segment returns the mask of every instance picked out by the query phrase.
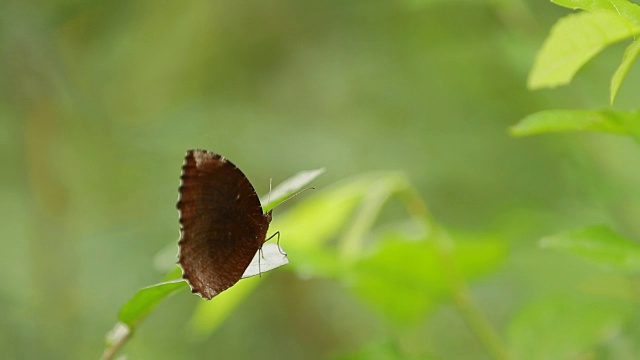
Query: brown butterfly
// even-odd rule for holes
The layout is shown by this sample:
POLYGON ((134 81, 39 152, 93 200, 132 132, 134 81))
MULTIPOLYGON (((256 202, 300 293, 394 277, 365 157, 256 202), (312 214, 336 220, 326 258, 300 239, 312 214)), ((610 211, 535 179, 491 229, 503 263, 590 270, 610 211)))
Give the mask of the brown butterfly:
POLYGON ((246 176, 231 162, 222 156, 205 150, 189 150, 186 155, 182 170, 177 207, 180 215, 180 233, 178 262, 183 271, 183 278, 188 282, 192 291, 206 299, 210 299, 232 286, 243 277, 256 274, 244 274, 246 270, 265 242, 268 228, 272 218, 272 211, 264 213, 258 196, 246 176))

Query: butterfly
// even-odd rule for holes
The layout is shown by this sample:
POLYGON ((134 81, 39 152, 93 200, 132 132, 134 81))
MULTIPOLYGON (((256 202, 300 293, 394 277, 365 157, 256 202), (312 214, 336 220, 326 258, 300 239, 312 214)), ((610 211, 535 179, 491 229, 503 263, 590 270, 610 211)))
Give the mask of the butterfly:
POLYGON ((181 181, 177 206, 179 212, 180 232, 178 263, 183 272, 183 277, 191 287, 191 291, 206 299, 210 299, 232 286, 241 279, 273 269, 289 263, 285 252, 276 244, 263 244, 270 239, 266 236, 272 217, 272 211, 264 213, 257 193, 245 175, 231 162, 224 157, 206 150, 188 150, 182 168, 181 181))

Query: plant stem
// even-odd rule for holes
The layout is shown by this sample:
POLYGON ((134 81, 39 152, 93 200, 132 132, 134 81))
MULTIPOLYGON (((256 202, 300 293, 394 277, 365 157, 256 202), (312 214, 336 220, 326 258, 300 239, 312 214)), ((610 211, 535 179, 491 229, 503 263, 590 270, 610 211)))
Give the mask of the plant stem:
POLYGON ((505 346, 494 328, 473 300, 468 286, 457 265, 453 251, 452 243, 447 234, 442 234, 437 237, 439 242, 450 243, 443 246, 438 246, 438 252, 444 271, 445 276, 448 276, 448 281, 450 285, 455 303, 463 318, 472 331, 479 339, 486 349, 495 359, 502 360, 508 360, 511 358, 505 346))
POLYGON ((354 217, 350 225, 345 232, 341 244, 340 254, 343 260, 351 263, 361 255, 364 237, 366 233, 371 227, 382 207, 384 203, 389 197, 392 191, 391 186, 385 182, 377 182, 372 185, 369 190, 364 196, 359 210, 354 217))
POLYGON ((127 326, 121 323, 117 323, 113 330, 112 330, 108 336, 109 340, 109 344, 104 351, 100 359, 101 360, 111 360, 115 355, 124 345, 130 338, 132 334, 131 329, 127 326))
POLYGON ((490 355, 496 360, 510 360, 511 358, 505 345, 489 321, 472 299, 468 286, 458 267, 454 252, 454 244, 446 232, 436 224, 421 197, 414 188, 408 187, 404 193, 408 211, 413 216, 424 224, 430 231, 430 237, 436 241, 436 250, 442 266, 444 275, 447 279, 456 307, 474 335, 478 338, 490 355))

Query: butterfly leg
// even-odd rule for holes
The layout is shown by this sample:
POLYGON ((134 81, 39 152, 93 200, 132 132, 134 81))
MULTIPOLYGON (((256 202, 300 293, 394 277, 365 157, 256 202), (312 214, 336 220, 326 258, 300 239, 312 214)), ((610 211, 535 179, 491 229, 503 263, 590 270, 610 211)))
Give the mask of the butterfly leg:
POLYGON ((271 239, 276 236, 278 237, 277 239, 277 243, 278 249, 281 254, 286 256, 287 254, 282 252, 279 244, 280 238, 280 233, 278 230, 277 232, 273 234, 268 238, 265 241, 265 242, 270 240, 271 239))

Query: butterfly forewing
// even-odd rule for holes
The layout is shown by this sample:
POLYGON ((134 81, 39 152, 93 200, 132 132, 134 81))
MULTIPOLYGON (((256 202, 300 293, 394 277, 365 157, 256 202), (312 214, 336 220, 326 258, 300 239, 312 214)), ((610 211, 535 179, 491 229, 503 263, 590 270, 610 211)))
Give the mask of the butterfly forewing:
POLYGON ((271 218, 270 214, 264 214, 257 194, 245 175, 232 163, 221 156, 204 150, 189 150, 186 155, 181 178, 180 197, 177 206, 180 213, 181 235, 179 243, 179 264, 183 270, 183 276, 188 282, 193 292, 209 299, 233 285, 240 279, 254 256, 265 240, 267 229, 271 218))

